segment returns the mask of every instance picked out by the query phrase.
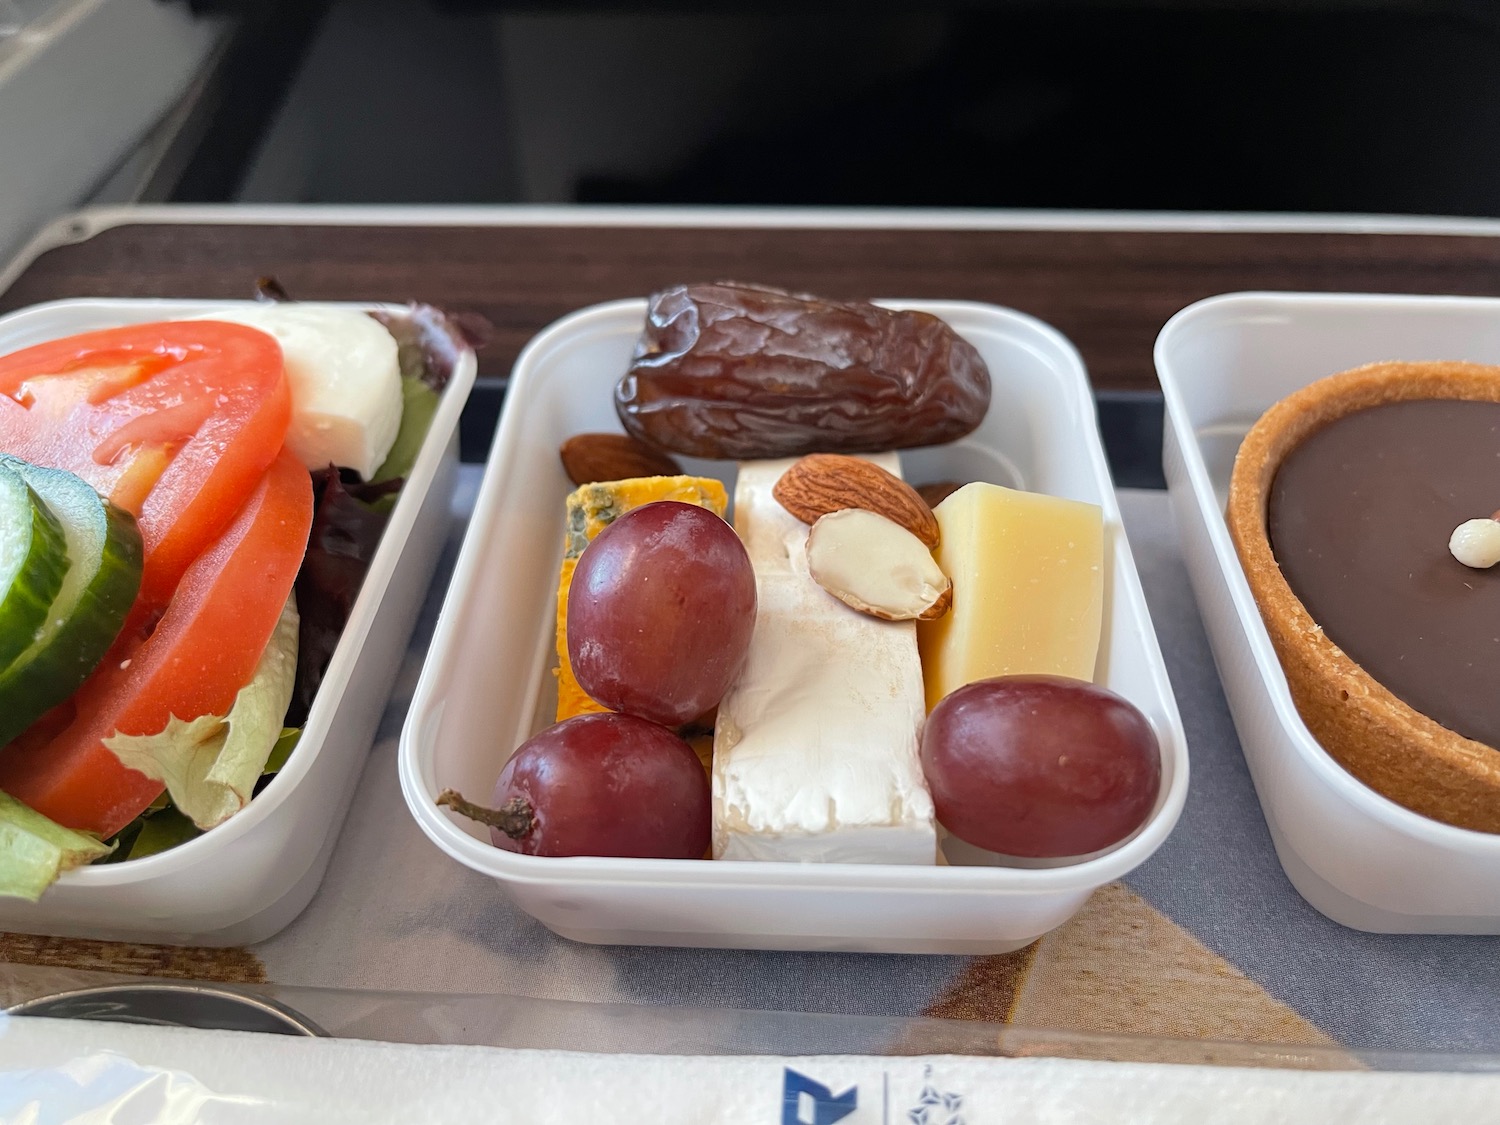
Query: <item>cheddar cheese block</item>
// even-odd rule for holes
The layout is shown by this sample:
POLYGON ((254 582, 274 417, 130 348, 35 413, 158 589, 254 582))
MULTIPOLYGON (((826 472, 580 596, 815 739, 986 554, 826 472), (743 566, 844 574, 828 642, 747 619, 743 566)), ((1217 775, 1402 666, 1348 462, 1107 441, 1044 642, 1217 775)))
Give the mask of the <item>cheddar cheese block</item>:
POLYGON ((558 681, 556 722, 582 714, 609 710, 586 695, 574 679, 568 657, 566 628, 568 593, 578 557, 603 528, 630 510, 656 501, 678 501, 706 508, 723 517, 729 499, 722 483, 714 479, 683 476, 634 478, 582 485, 569 495, 566 502, 567 526, 564 557, 559 577, 555 631, 559 667, 554 671, 558 681))
POLYGON ((1098 653, 1103 609, 1103 519, 1099 506, 977 482, 957 490, 935 508, 942 537, 934 557, 953 583, 953 609, 941 619, 917 625, 929 711, 946 695, 969 682, 1009 674, 1053 674, 1091 681, 1098 653))

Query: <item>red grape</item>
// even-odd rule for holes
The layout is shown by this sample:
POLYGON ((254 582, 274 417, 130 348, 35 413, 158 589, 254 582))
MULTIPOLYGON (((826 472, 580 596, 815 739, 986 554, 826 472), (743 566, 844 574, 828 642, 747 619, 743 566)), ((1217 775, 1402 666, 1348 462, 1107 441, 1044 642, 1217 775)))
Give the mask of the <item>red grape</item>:
POLYGON ((1000 677, 968 684, 947 695, 930 713, 922 736, 921 759, 940 824, 961 840, 997 853, 1029 857, 1064 857, 1091 853, 1121 841, 1145 822, 1154 807, 1160 784, 1160 754, 1156 736, 1144 715, 1129 702, 1100 686, 1059 676, 1029 675, 1000 677))
POLYGON ((538 733, 520 746, 502 771, 492 794, 493 810, 475 806, 448 790, 437 802, 489 825, 492 843, 503 849, 532 855, 702 859, 710 840, 710 785, 699 758, 685 741, 663 727, 631 715, 596 713, 573 717, 538 733))
POLYGON ((756 605, 755 577, 747 552, 735 532, 714 513, 695 505, 666 501, 644 505, 621 516, 601 532, 578 559, 567 599, 567 651, 576 681, 588 695, 608 708, 674 727, 697 718, 716 706, 743 665, 754 624, 756 605))

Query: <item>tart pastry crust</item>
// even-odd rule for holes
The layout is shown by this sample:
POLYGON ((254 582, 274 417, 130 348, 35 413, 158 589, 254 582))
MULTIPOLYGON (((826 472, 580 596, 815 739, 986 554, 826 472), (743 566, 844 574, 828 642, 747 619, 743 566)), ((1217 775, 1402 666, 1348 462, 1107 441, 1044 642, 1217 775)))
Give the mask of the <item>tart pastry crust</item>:
POLYGON ((1285 456, 1312 433, 1349 413, 1386 403, 1425 399, 1455 399, 1500 402, 1500 367, 1458 362, 1382 362, 1326 377, 1283 399, 1264 414, 1241 444, 1232 473, 1227 511, 1228 527, 1302 719, 1318 742, 1347 771, 1374 790, 1417 813, 1460 827, 1500 834, 1500 750, 1459 735, 1405 704, 1330 641, 1288 584, 1273 555, 1267 531, 1267 508, 1271 485, 1285 456))

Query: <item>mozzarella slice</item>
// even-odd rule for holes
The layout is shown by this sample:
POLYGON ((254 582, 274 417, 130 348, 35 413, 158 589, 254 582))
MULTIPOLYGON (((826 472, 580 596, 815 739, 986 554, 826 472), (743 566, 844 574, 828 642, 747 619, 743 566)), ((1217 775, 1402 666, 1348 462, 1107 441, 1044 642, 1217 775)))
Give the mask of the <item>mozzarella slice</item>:
MULTIPOLYGON (((885 622, 852 610, 820 588, 807 571, 805 544, 809 528, 783 509, 770 490, 792 460, 742 463, 735 494, 734 526, 744 541, 757 575, 758 614, 746 666, 718 709, 713 756, 713 854, 716 859, 922 864, 936 863, 937 843, 932 802, 919 766, 918 740, 925 713, 922 676, 913 622, 885 622)), ((870 459, 899 475, 895 454, 870 459)))
POLYGON ((384 461, 395 440, 403 411, 397 342, 383 326, 361 311, 337 306, 290 302, 250 306, 209 314, 201 318, 244 324, 272 335, 281 346, 292 397, 293 412, 286 445, 310 470, 333 465, 353 469, 368 481, 384 461))

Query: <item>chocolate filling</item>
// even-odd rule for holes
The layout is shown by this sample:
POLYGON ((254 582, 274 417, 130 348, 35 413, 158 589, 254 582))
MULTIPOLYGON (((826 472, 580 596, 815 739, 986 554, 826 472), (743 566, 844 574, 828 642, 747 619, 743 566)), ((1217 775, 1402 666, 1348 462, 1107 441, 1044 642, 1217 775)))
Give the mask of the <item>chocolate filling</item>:
POLYGON ((1476 571, 1457 562, 1447 548, 1452 530, 1465 519, 1487 517, 1500 508, 1500 403, 1451 400, 1418 400, 1382 405, 1346 415, 1310 436, 1288 455, 1276 474, 1269 499, 1268 532, 1273 552, 1290 587, 1333 642, 1401 700, 1457 734, 1500 748, 1500 567, 1476 571))

